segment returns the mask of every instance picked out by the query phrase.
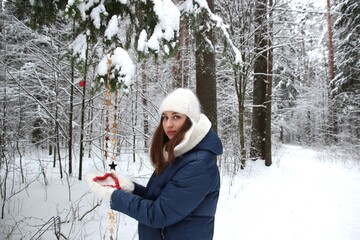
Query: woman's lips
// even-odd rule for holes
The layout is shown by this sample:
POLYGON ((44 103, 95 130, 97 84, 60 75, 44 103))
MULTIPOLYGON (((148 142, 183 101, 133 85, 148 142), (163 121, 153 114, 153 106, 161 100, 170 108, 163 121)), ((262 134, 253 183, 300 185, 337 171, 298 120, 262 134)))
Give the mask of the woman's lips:
POLYGON ((165 133, 169 136, 173 136, 176 132, 177 131, 168 131, 165 133))

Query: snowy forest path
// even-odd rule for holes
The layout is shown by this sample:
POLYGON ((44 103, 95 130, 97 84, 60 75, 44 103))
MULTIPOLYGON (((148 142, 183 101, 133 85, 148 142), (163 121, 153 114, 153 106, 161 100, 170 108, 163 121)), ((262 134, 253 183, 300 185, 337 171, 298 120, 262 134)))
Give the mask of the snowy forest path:
POLYGON ((261 161, 251 162, 247 168, 230 181, 226 176, 222 178, 222 191, 218 207, 215 239, 243 239, 252 240, 269 239, 288 240, 292 239, 302 240, 321 239, 344 240, 357 240, 360 234, 360 182, 359 167, 350 169, 339 163, 341 161, 330 161, 322 160, 323 156, 319 151, 304 148, 297 146, 288 146, 284 145, 278 153, 278 158, 272 168, 265 167, 261 161))

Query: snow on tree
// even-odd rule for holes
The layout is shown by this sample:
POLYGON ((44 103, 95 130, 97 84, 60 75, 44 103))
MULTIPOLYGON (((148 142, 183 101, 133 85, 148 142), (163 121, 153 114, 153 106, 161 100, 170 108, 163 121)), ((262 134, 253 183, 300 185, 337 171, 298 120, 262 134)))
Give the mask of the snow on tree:
MULTIPOLYGON (((132 66, 124 67, 126 64, 133 65, 130 60, 130 56, 125 56, 126 53, 133 44, 139 56, 145 56, 150 53, 165 56, 172 54, 176 50, 180 24, 180 18, 181 14, 186 14, 195 16, 201 12, 205 12, 209 16, 210 22, 206 23, 209 27, 219 29, 223 36, 225 41, 231 46, 233 64, 237 65, 241 63, 240 52, 233 44, 227 32, 227 26, 222 19, 211 12, 206 0, 186 0, 177 5, 170 0, 154 0, 148 1, 120 0, 107 1, 103 0, 91 1, 82 1, 66 0, 52 1, 46 4, 41 0, 32 0, 30 3, 32 7, 32 21, 35 26, 45 24, 47 19, 50 22, 55 21, 55 13, 59 11, 75 21, 77 35, 74 41, 71 45, 71 50, 77 58, 79 62, 85 65, 85 59, 89 57, 89 49, 97 48, 97 64, 103 61, 104 56, 117 58, 117 54, 121 53, 121 58, 123 55, 128 60, 117 66, 112 66, 113 76, 123 76, 117 79, 117 84, 113 83, 110 86, 115 89, 119 87, 125 87, 132 83, 127 80, 134 78, 134 71, 127 71, 133 68, 132 66), (126 72, 119 69, 125 67, 126 72), (123 79, 127 79, 125 83, 123 79), (126 51, 119 50, 120 48, 126 51)), ((98 72, 98 83, 103 83, 103 67, 98 67, 101 73, 98 72)))
POLYGON ((360 135, 359 121, 360 117, 359 108, 360 110, 360 82, 359 78, 360 72, 360 42, 359 37, 360 15, 360 5, 359 1, 353 0, 348 0, 344 1, 335 1, 332 11, 336 13, 336 18, 334 22, 334 34, 335 48, 334 52, 335 60, 335 76, 330 86, 331 88, 331 94, 334 99, 336 107, 338 108, 338 113, 337 117, 338 121, 338 126, 342 131, 339 132, 346 132, 350 134, 342 134, 339 136, 343 142, 348 142, 359 143, 360 135))

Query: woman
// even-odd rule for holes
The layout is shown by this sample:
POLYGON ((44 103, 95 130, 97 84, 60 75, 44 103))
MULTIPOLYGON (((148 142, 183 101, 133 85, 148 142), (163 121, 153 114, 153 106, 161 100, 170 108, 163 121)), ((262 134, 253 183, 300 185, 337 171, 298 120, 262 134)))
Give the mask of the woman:
POLYGON ((195 94, 189 89, 179 88, 168 95, 161 104, 159 110, 161 121, 153 136, 150 152, 151 160, 155 170, 146 187, 140 185, 114 172, 120 183, 121 190, 110 189, 93 182, 89 184, 92 190, 102 196, 108 195, 111 199, 111 208, 136 219, 139 223, 138 229, 139 235, 139 240, 212 240, 214 230, 214 218, 219 195, 220 183, 219 171, 216 162, 216 156, 222 154, 222 144, 216 133, 211 130, 211 124, 207 117, 201 113, 199 101, 195 94))

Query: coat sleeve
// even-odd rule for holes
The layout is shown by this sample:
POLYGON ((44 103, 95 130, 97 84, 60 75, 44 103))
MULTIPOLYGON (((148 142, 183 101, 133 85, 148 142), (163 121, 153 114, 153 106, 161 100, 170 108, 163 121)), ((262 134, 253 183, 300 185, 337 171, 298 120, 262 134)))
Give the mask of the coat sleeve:
POLYGON ((211 182, 212 180, 208 166, 201 161, 198 160, 190 162, 182 167, 167 184, 158 198, 154 201, 145 199, 139 196, 120 190, 114 191, 111 198, 111 208, 132 217, 141 223, 156 228, 165 227, 177 223, 183 219, 195 209, 196 209, 208 193, 211 186, 211 182))
POLYGON ((143 186, 134 182, 134 189, 133 194, 137 195, 141 197, 143 197, 145 193, 146 188, 143 186))

